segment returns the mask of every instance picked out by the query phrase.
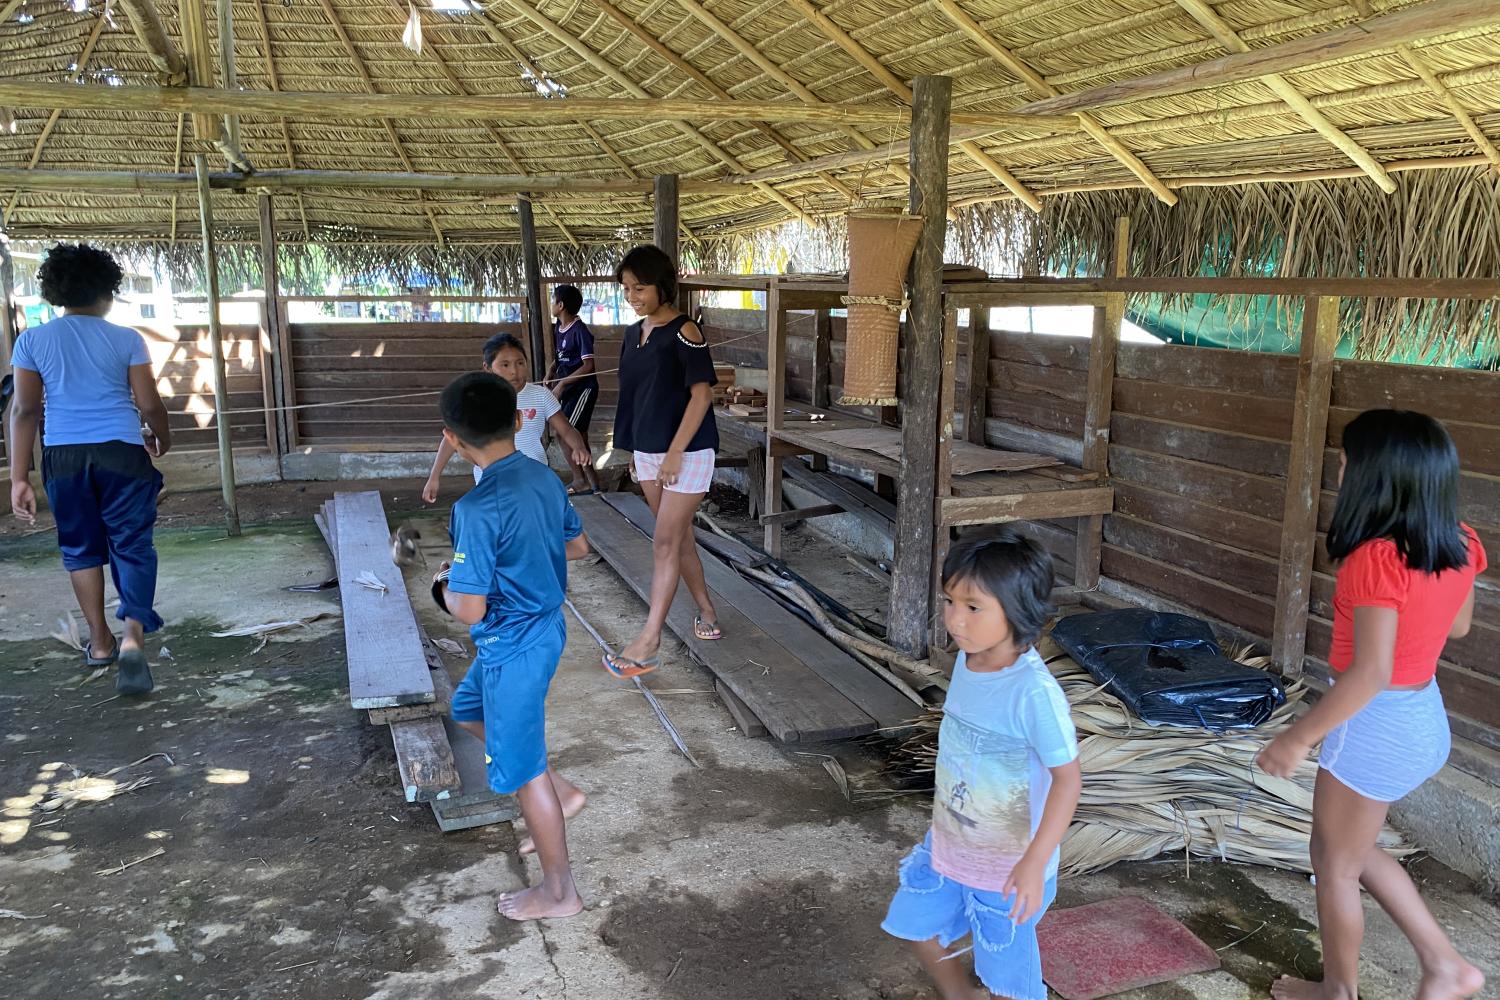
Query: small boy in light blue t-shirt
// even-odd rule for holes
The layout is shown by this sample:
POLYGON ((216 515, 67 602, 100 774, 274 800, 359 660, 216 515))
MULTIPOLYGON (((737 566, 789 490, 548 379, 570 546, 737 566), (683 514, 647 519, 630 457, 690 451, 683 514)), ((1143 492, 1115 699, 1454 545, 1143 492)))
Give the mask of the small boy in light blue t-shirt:
POLYGON ((1048 603, 1053 580, 1051 558, 1034 543, 1010 530, 955 545, 943 567, 945 627, 960 648, 940 727, 932 826, 926 838, 902 861, 899 887, 882 928, 910 943, 945 999, 974 997, 974 986, 949 946, 971 936, 975 970, 988 993, 1020 1000, 1046 1000, 1036 933, 1037 922, 1055 898, 1059 845, 1071 822, 1082 789, 1076 737, 1065 696, 1033 645, 1052 611, 1048 603))

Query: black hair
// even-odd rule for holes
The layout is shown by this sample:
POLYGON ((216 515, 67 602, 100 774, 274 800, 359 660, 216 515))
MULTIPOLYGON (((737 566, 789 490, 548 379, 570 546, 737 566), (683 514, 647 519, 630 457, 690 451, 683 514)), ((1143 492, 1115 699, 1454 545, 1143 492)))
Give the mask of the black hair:
POLYGON ((38 271, 42 297, 52 305, 64 308, 85 308, 93 306, 103 298, 115 296, 123 280, 125 274, 113 257, 104 251, 82 243, 54 245, 48 252, 38 271))
POLYGON ((483 347, 483 360, 486 367, 492 364, 495 358, 501 350, 509 348, 518 351, 525 357, 525 349, 521 341, 515 336, 509 333, 498 333, 488 338, 483 347))
POLYGON ((496 441, 510 438, 515 432, 517 408, 516 392, 507 381, 489 372, 471 372, 457 377, 443 391, 440 398, 440 409, 445 426, 466 444, 482 448, 496 441))
POLYGON ((1430 574, 1467 565, 1469 544, 1458 518, 1459 458, 1455 444, 1443 425, 1432 417, 1414 411, 1378 409, 1363 412, 1343 430, 1342 447, 1347 462, 1325 545, 1332 560, 1344 560, 1359 546, 1374 539, 1391 538, 1409 568, 1430 574))
POLYGON ((583 296, 578 288, 571 285, 563 284, 555 287, 553 291, 553 300, 562 305, 567 313, 575 316, 580 313, 583 303, 583 296))
POLYGON ((1054 580, 1052 557, 1035 542, 1010 527, 961 538, 953 544, 941 570, 944 588, 963 579, 972 582, 998 600, 1002 606, 1016 645, 1032 645, 1056 610, 1049 602, 1054 580))
POLYGON ((678 275, 676 265, 669 255, 654 245, 642 245, 634 248, 627 253, 615 270, 616 281, 623 281, 623 273, 629 270, 641 283, 657 286, 661 304, 672 304, 676 302, 678 275))

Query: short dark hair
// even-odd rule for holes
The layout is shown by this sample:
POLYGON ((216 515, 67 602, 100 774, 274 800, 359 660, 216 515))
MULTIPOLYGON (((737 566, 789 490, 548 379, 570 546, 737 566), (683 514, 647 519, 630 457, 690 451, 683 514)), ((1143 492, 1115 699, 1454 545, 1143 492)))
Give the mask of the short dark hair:
POLYGON ((1374 539, 1391 538, 1409 568, 1430 574, 1467 565, 1469 544, 1458 518, 1459 458, 1455 444, 1443 425, 1432 417, 1411 410, 1377 409, 1363 412, 1344 428, 1341 445, 1347 462, 1327 537, 1327 551, 1333 560, 1345 559, 1359 546, 1374 539))
POLYGON ((457 377, 443 391, 440 398, 440 408, 444 425, 464 442, 475 447, 484 447, 496 441, 510 438, 515 432, 517 407, 516 392, 507 381, 489 372, 471 372, 457 377))
POLYGON ((484 363, 486 367, 490 365, 501 350, 509 348, 520 352, 524 357, 526 353, 522 342, 514 335, 502 332, 491 336, 485 343, 482 351, 484 363))
POLYGON ((1056 610, 1049 601, 1055 577, 1052 558, 1040 545, 1010 527, 962 538, 954 543, 943 565, 942 582, 944 587, 966 579, 1000 601, 1016 644, 1024 646, 1034 644, 1056 610))
POLYGON ((38 271, 42 297, 52 305, 64 308, 88 308, 104 298, 114 296, 123 281, 124 273, 111 254, 88 245, 80 244, 56 244, 48 252, 38 271))
POLYGON ((553 297, 569 314, 577 316, 580 312, 583 304, 583 297, 578 287, 566 284, 555 286, 553 293, 553 297))
POLYGON ((615 270, 616 282, 623 281, 623 273, 629 270, 640 282, 657 286, 661 303, 666 304, 676 303, 678 278, 677 268, 671 257, 655 245, 642 245, 634 248, 627 253, 615 270))

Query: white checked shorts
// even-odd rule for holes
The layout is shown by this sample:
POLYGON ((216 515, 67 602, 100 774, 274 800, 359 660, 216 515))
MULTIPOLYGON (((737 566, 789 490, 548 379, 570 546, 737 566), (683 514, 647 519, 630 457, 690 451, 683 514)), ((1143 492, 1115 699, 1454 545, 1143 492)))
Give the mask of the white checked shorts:
MULTIPOLYGON (((689 494, 707 493, 711 485, 715 467, 715 449, 703 449, 684 453, 678 481, 663 488, 668 491, 689 494)), ((633 453, 634 459, 634 477, 637 482, 656 481, 666 453, 648 453, 637 451, 633 453)))

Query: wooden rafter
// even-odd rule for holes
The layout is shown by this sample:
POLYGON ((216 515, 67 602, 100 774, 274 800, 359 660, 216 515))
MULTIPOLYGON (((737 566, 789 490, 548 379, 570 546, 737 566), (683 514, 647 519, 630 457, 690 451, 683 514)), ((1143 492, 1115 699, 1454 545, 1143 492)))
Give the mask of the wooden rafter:
MULTIPOLYGON (((279 73, 276 67, 272 41, 269 34, 269 23, 264 7, 265 0, 251 0, 261 30, 263 42, 263 55, 266 65, 269 86, 272 91, 280 91, 279 73)), ((297 158, 285 116, 277 116, 288 168, 298 169, 297 158)), ((304 236, 310 238, 310 228, 302 195, 299 191, 295 196, 304 236)))
MULTIPOLYGON (((696 0, 675 0, 679 5, 708 28, 713 34, 731 46, 769 77, 787 87, 792 93, 809 106, 821 104, 820 99, 804 84, 767 57, 732 27, 696 0)), ((853 127, 845 126, 842 130, 859 147, 866 150, 875 148, 875 143, 853 127)), ((897 163, 888 164, 892 172, 909 183, 911 178, 905 167, 897 163)))
MULTIPOLYGON (((1479 126, 1468 111, 1438 76, 1424 56, 1404 42, 1396 46, 1396 50, 1444 105, 1490 162, 1496 172, 1500 174, 1500 150, 1479 126)), ((1375 13, 1367 0, 1348 0, 1350 6, 1363 17, 1372 17, 1375 13)), ((1493 3, 1485 2, 1481 5, 1490 16, 1500 19, 1500 10, 1493 3)))
MULTIPOLYGON (((842 49, 906 104, 910 105, 913 100, 912 88, 881 64, 878 59, 850 35, 807 0, 786 0, 790 5, 800 13, 826 37, 842 49)), ((958 143, 959 147, 966 155, 998 180, 1019 199, 1035 212, 1040 213, 1042 208, 1041 200, 1007 169, 982 149, 976 142, 965 140, 958 143)))
MULTIPOLYGON (((1282 75, 1273 73, 1260 78, 1265 85, 1311 127, 1352 160, 1387 193, 1395 192, 1395 182, 1373 156, 1320 112, 1282 75)), ((1206 0, 1174 0, 1178 5, 1226 48, 1233 52, 1247 52, 1251 49, 1206 0)))
MULTIPOLYGON (((319 0, 320 5, 359 75, 372 94, 378 92, 373 78, 329 0, 319 0)), ((408 173, 414 173, 415 169, 389 117, 381 117, 381 122, 399 159, 408 173)), ((435 213, 420 188, 417 193, 418 201, 435 234, 438 247, 444 247, 446 240, 435 213)))
MULTIPOLYGON (((422 54, 428 56, 444 76, 461 96, 471 96, 470 88, 454 72, 448 62, 441 54, 434 40, 422 46, 422 54)), ((501 152, 511 163, 518 174, 524 176, 529 173, 493 124, 487 121, 479 123, 501 152)), ((575 247, 580 246, 577 240, 552 207, 544 203, 542 207, 552 219, 568 242, 575 247)), ((397 0, 392 0, 393 8, 404 18, 406 13, 397 0)))
MULTIPOLYGON (((26 168, 33 171, 41 159, 47 143, 61 116, 63 109, 59 107, 53 109, 39 134, 26 168)), ((97 17, 78 58, 74 62, 76 74, 81 75, 84 71, 102 32, 106 19, 102 14, 97 17)), ((10 223, 14 212, 19 202, 22 191, 18 190, 13 193, 0 217, 0 229, 10 223)))
MULTIPOLYGON (((531 6, 527 0, 507 0, 509 5, 558 40, 633 96, 642 100, 651 100, 651 95, 601 56, 553 21, 531 6)), ((673 126, 690 138, 736 173, 748 173, 742 162, 684 119, 672 120, 673 126)), ((814 222, 810 215, 769 184, 757 183, 756 187, 784 208, 809 224, 814 222)), ((570 99, 564 103, 577 103, 570 99)))
POLYGON ((1184 93, 1251 80, 1271 72, 1282 73, 1391 48, 1411 54, 1408 42, 1500 22, 1500 7, 1491 0, 1433 0, 1389 14, 1377 15, 1366 0, 1348 0, 1348 5, 1366 19, 1353 24, 1271 45, 1130 79, 1125 79, 1027 104, 1021 110, 1052 114, 1078 111, 1184 93))
MULTIPOLYGON (((595 6, 670 65, 698 83, 720 100, 734 100, 733 95, 700 70, 653 35, 627 14, 607 0, 593 0, 595 6)), ((754 123, 754 127, 763 135, 779 146, 794 162, 805 162, 808 158, 778 132, 764 123, 754 123)), ((842 196, 852 200, 856 197, 853 191, 826 172, 818 172, 817 176, 842 196)))
MULTIPOLYGON (((1040 74, 992 36, 954 0, 935 0, 945 16, 988 55, 1008 71, 1026 83, 1029 88, 1045 97, 1055 96, 1060 92, 1040 74)), ((1077 119, 1085 132, 1152 191, 1165 205, 1175 205, 1179 197, 1167 187, 1144 162, 1115 137, 1093 116, 1079 112, 1077 119)))
MULTIPOLYGON (((210 187, 239 190, 270 191, 338 188, 356 190, 404 189, 485 193, 529 193, 533 201, 546 193, 581 194, 647 195, 652 191, 652 179, 595 179, 548 175, 514 175, 377 172, 361 170, 260 169, 252 173, 229 172, 210 175, 210 187)), ((14 187, 24 190, 134 191, 173 190, 197 185, 192 173, 153 173, 125 170, 34 170, 0 167, 0 189, 14 187)), ((710 196, 745 195, 747 184, 685 180, 680 182, 682 191, 710 196)))
POLYGON ((186 60, 166 31, 165 25, 152 0, 119 0, 132 30, 162 77, 161 82, 172 85, 184 84, 188 75, 186 60))

